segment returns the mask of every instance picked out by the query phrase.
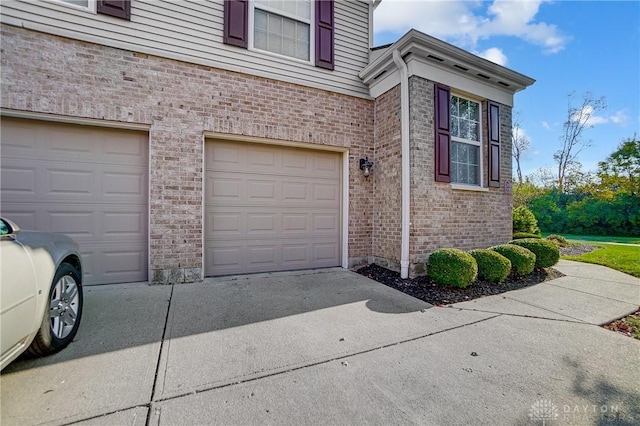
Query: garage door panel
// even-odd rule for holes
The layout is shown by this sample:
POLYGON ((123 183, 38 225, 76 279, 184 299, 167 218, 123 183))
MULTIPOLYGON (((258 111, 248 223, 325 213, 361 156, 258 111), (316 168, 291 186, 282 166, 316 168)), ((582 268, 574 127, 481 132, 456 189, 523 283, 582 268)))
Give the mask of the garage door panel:
POLYGON ((207 184, 205 189, 206 193, 206 199, 219 202, 224 201, 232 201, 239 202, 247 198, 242 194, 246 194, 244 179, 234 178, 225 178, 223 173, 217 173, 207 177, 207 184))
POLYGON ((205 275, 217 275, 297 269, 340 265, 341 163, 340 154, 279 146, 248 144, 215 140, 207 142, 205 150, 206 165, 205 212, 205 275))
POLYGON ((81 247, 85 281, 89 283, 114 283, 146 281, 146 278, 141 279, 140 274, 141 269, 146 270, 147 266, 146 246, 140 245, 136 246, 130 243, 127 249, 123 249, 121 245, 91 245, 87 244, 81 247))
POLYGON ((117 204, 138 203, 146 200, 148 184, 146 169, 139 167, 132 170, 131 166, 124 167, 113 165, 86 165, 70 164, 68 169, 61 167, 61 163, 24 159, 12 160, 9 165, 5 167, 3 162, 0 185, 3 197, 3 202, 26 201, 49 202, 113 203, 117 204))
POLYGON ((247 191, 247 202, 256 202, 260 203, 267 202, 277 202, 279 198, 278 189, 278 183, 274 180, 260 180, 248 179, 246 183, 247 191))
POLYGON ((103 196, 112 198, 113 197, 117 197, 122 200, 130 199, 135 200, 139 200, 140 196, 147 193, 147 184, 148 180, 146 175, 144 172, 138 171, 132 172, 123 171, 115 172, 103 172, 103 196))
POLYGON ((2 168, 0 188, 2 195, 2 214, 17 222, 22 228, 65 233, 78 241, 84 262, 85 284, 140 281, 147 280, 148 250, 148 137, 146 133, 2 117, 2 168))
POLYGON ((253 172, 260 173, 277 173, 281 168, 281 163, 280 158, 277 157, 277 151, 272 148, 274 147, 260 147, 254 146, 246 148, 246 163, 253 172))
POLYGON ((294 202, 298 202, 307 203, 311 201, 311 183, 307 182, 297 182, 284 181, 282 184, 282 201, 289 203, 294 202))
POLYGON ((280 227, 278 225, 280 215, 275 213, 249 213, 246 220, 247 226, 246 235, 250 238, 257 235, 264 238, 275 235, 280 231, 280 227))
POLYGON ((314 258, 320 262, 326 262, 331 263, 337 260, 339 255, 339 251, 338 244, 334 242, 331 241, 327 242, 319 242, 313 244, 314 258))
POLYGON ((321 177, 325 177, 330 178, 339 172, 341 166, 340 162, 335 155, 319 154, 314 157, 314 163, 313 174, 321 177))
POLYGON ((313 201, 318 202, 329 203, 330 205, 334 205, 339 204, 339 197, 340 189, 338 183, 315 183, 313 186, 314 189, 313 194, 314 194, 313 201))

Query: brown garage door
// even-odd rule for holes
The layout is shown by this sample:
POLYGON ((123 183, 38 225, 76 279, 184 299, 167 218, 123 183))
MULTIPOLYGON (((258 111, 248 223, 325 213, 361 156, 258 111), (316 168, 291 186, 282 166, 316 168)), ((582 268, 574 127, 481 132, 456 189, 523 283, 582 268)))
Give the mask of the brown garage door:
POLYGON ((205 272, 206 276, 243 273, 290 270, 340 265, 341 158, 339 153, 258 144, 210 140, 206 142, 205 225, 205 272))
POLYGON ((1 201, 2 215, 14 220, 23 228, 65 233, 78 241, 83 258, 85 284, 147 281, 147 250, 148 137, 146 133, 3 117, 1 124, 1 201))

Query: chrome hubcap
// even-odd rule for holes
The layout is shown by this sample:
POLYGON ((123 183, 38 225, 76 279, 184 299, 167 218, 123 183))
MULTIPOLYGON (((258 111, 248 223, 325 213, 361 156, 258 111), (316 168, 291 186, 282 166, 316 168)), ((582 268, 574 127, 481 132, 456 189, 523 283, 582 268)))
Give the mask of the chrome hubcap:
POLYGON ((77 283, 71 275, 66 275, 56 282, 51 293, 50 306, 50 321, 52 334, 59 339, 67 337, 72 330, 75 324, 79 307, 79 296, 77 283))

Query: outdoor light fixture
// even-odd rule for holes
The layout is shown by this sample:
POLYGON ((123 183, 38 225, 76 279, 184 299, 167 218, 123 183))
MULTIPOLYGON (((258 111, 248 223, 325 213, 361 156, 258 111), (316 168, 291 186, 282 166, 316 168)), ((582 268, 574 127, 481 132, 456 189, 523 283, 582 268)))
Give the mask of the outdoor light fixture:
POLYGON ((363 175, 364 173, 365 178, 368 178, 372 170, 373 164, 373 162, 370 162, 366 156, 365 158, 361 158, 359 161, 359 166, 360 170, 363 170, 363 175))

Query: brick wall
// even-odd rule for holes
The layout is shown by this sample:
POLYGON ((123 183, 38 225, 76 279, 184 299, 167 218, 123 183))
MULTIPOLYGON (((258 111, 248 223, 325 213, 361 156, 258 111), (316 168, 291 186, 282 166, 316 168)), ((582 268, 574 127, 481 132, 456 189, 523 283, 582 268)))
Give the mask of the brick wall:
POLYGON ((372 180, 365 180, 358 168, 357 159, 366 156, 373 157, 373 101, 266 79, 48 35, 11 26, 2 25, 2 107, 7 109, 149 125, 150 163, 150 266, 153 280, 159 282, 197 281, 202 269, 202 232, 203 132, 207 131, 350 148, 350 177, 349 258, 367 257, 371 252, 372 180))
POLYGON ((411 214, 410 261, 412 274, 423 273, 423 267, 429 253, 439 248, 451 247, 467 250, 478 248, 484 248, 510 240, 512 227, 511 208, 512 204, 511 195, 506 193, 504 188, 505 180, 511 180, 511 147, 510 142, 511 120, 511 108, 501 104, 501 188, 489 188, 487 183, 488 158, 486 120, 486 105, 483 106, 485 128, 483 134, 484 185, 488 189, 487 193, 452 189, 449 183, 436 182, 434 178, 434 83, 418 77, 410 77, 410 99, 411 129, 410 134, 411 168, 411 214))
POLYGON ((373 200, 374 208, 372 257, 376 263, 394 270, 399 270, 400 266, 401 236, 401 228, 402 220, 401 213, 402 199, 401 176, 401 108, 400 87, 397 86, 375 99, 375 164, 373 200))

